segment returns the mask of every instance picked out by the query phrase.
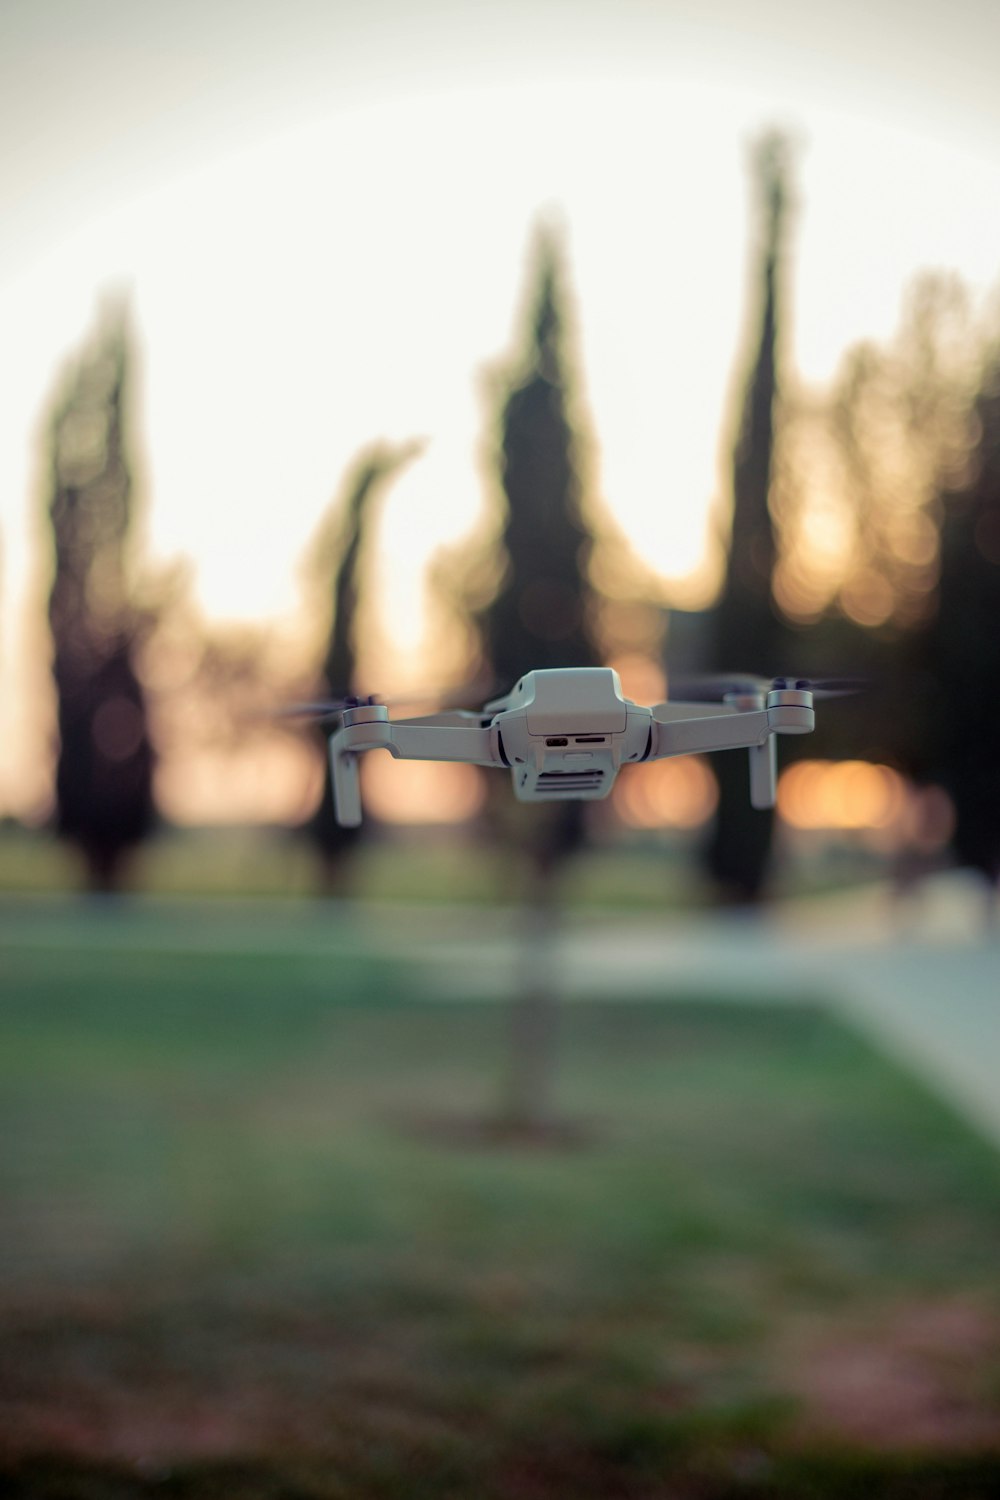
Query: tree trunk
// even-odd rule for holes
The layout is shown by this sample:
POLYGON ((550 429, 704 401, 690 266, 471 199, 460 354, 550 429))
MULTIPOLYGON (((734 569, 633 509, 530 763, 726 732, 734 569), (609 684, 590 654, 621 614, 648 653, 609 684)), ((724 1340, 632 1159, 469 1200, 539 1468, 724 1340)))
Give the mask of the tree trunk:
POLYGON ((503 1120, 511 1129, 525 1133, 542 1130, 552 1122, 558 1015, 558 991, 556 965, 559 913, 556 876, 552 868, 533 870, 528 896, 519 915, 520 929, 516 995, 510 1003, 507 1069, 503 1120))

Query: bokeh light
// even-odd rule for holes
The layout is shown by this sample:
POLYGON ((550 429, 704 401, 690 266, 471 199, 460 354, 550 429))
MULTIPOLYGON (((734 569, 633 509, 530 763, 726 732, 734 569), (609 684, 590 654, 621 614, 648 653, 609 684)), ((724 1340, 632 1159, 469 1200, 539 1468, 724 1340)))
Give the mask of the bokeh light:
POLYGON ((626 767, 619 774, 612 796, 614 808, 628 828, 653 829, 661 828, 692 829, 704 823, 714 812, 717 801, 717 783, 703 760, 683 755, 639 767, 626 767))
POLYGON ((904 779, 890 767, 856 760, 833 762, 809 760, 792 765, 779 777, 777 810, 785 822, 797 829, 854 830, 889 827, 901 816, 906 802, 906 791, 904 779))
POLYGON ((463 823, 475 816, 484 803, 486 793, 482 774, 471 766, 463 764, 396 760, 383 752, 361 757, 362 794, 367 815, 381 820, 406 825, 463 823))
POLYGON ((319 799, 322 782, 322 761, 311 741, 276 734, 252 740, 235 753, 227 744, 202 745, 195 739, 179 743, 154 773, 157 803, 165 820, 181 826, 280 824, 296 825, 310 815, 319 799))

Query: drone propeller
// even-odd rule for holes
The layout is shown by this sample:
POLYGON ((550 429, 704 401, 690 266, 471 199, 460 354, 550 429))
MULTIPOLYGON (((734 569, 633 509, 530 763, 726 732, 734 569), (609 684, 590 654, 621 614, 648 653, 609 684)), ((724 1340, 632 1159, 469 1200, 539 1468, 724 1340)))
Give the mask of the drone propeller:
POLYGON ((710 674, 696 677, 687 677, 669 681, 669 698, 674 701, 703 702, 718 702, 730 695, 766 694, 774 688, 787 688, 808 691, 816 698, 828 698, 848 696, 862 692, 870 685, 867 679, 859 677, 803 677, 791 675, 766 678, 745 674, 710 674))
POLYGON ((433 692, 408 693, 402 692, 386 696, 380 694, 368 695, 346 695, 332 699, 298 702, 284 705, 272 711, 270 718, 308 720, 320 722, 337 718, 345 709, 368 704, 380 704, 389 708, 446 708, 454 703, 480 702, 490 686, 481 679, 455 688, 433 692))
POLYGON ((271 710, 267 717, 277 719, 303 719, 319 721, 336 718, 347 708, 357 706, 362 703, 374 701, 374 698, 365 698, 351 695, 336 699, 291 703, 271 710))

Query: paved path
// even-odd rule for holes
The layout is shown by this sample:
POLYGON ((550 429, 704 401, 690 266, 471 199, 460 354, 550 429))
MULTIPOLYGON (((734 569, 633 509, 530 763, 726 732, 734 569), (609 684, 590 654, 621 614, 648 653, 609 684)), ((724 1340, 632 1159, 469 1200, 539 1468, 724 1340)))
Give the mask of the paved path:
MULTIPOLYGON (((930 881, 918 899, 901 913, 877 890, 779 906, 760 918, 673 913, 662 919, 575 914, 564 922, 547 954, 558 989, 568 998, 726 993, 748 1001, 826 1002, 920 1073, 1000 1147, 1000 928, 984 934, 980 894, 958 875, 930 881)), ((111 902, 8 898, 0 902, 0 948, 21 946, 211 952, 310 953, 319 956, 378 950, 408 962, 427 993, 461 999, 500 999, 514 990, 524 949, 518 912, 485 909, 370 906, 320 902, 111 902)))
MULTIPOLYGON (((921 1076, 1000 1147, 1000 925, 986 929, 981 891, 962 876, 951 875, 935 880, 903 908, 893 904, 888 891, 875 890, 778 907, 758 918, 712 914, 667 917, 660 925, 609 919, 568 924, 560 936, 553 969, 566 996, 626 994, 650 996, 720 992, 752 1001, 819 1002, 828 1004, 921 1076)), ((456 940, 439 965, 445 992, 501 995, 510 991, 517 977, 512 943, 456 940)))
MULTIPOLYGON (((660 924, 608 917, 571 920, 563 927, 550 960, 559 990, 568 997, 635 995, 656 999, 671 995, 719 992, 753 1001, 826 1002, 919 1074, 1000 1147, 1000 925, 986 930, 981 892, 959 875, 933 881, 906 907, 894 906, 888 892, 874 891, 779 907, 759 918, 710 914, 666 917, 660 924)), ((437 933, 437 951, 429 956, 430 932, 423 956, 441 990, 457 997, 503 997, 516 987, 519 945, 511 940, 516 926, 511 918, 506 932, 472 934, 458 926, 451 934, 437 933)))

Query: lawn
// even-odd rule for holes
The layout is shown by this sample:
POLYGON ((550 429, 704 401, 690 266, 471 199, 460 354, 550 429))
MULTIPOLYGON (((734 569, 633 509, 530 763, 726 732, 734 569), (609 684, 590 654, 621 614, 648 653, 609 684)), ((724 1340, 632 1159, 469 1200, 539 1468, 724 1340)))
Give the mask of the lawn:
POLYGON ((346 1497, 591 1497, 992 1496, 1000 1491, 1000 1160, 918 1085, 815 1006, 748 1006, 736 997, 664 995, 658 1003, 606 1000, 563 1007, 557 1114, 572 1130, 548 1140, 502 1144, 477 1129, 496 1107, 504 1053, 504 1011, 490 1004, 437 1001, 400 963, 346 946, 341 956, 186 952, 181 943, 115 945, 106 915, 107 946, 48 945, 37 914, 37 937, 0 952, 0 1484, 14 1497, 346 1497))
MULTIPOLYGON (((128 877, 136 890, 161 895, 304 897, 316 894, 322 886, 316 855, 305 833, 285 828, 237 827, 209 829, 164 829, 139 851, 128 877)), ((516 899, 518 888, 505 861, 457 829, 382 830, 361 844, 350 867, 350 892, 369 902, 393 901, 471 904, 480 908, 516 899)), ((656 912, 705 904, 709 893, 697 874, 697 832, 665 831, 626 834, 608 829, 604 840, 576 856, 565 877, 562 895, 569 906, 576 909, 656 912)), ((82 885, 83 870, 75 851, 44 831, 29 831, 9 822, 0 824, 0 893, 74 891, 82 885)), ((859 843, 796 855, 786 849, 778 881, 777 894, 803 896, 875 882, 884 877, 884 865, 859 843)))

